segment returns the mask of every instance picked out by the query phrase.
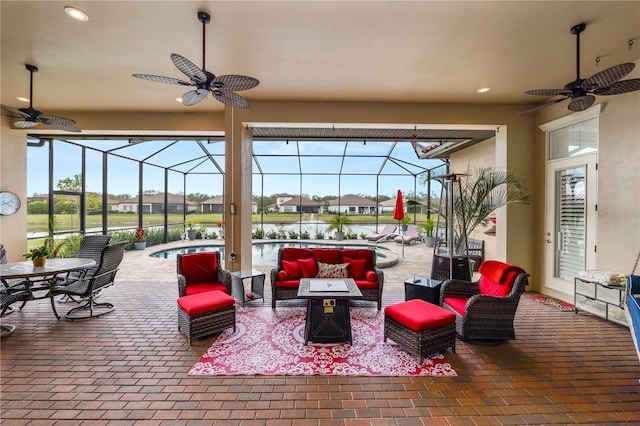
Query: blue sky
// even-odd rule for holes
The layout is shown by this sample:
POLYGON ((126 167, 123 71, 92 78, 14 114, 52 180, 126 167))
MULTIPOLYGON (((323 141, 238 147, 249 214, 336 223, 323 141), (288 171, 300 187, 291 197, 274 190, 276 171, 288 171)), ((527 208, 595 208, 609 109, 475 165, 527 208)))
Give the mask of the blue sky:
MULTIPOLYGON (((316 195, 356 194, 373 195, 377 193, 393 197, 399 188, 405 193, 426 192, 426 187, 412 177, 426 169, 442 165, 440 160, 419 160, 409 142, 365 142, 255 141, 253 147, 257 162, 253 162, 253 194, 260 194, 263 187, 265 196, 280 193, 316 195), (260 178, 260 169, 264 174, 264 179, 260 178)), ((69 140, 75 143, 110 151, 108 167, 108 193, 137 195, 138 185, 138 162, 120 156, 151 163, 144 166, 144 189, 163 192, 164 167, 169 167, 169 192, 183 192, 183 173, 188 172, 187 193, 222 195, 224 163, 224 142, 157 140, 130 145, 126 140, 69 140)), ((28 194, 47 193, 48 148, 28 148, 28 194)), ((67 143, 55 143, 54 182, 81 173, 81 148, 67 143)), ((92 149, 86 149, 86 171, 88 191, 102 192, 102 153, 92 149)), ((439 186, 432 184, 432 192, 439 194, 439 186)))

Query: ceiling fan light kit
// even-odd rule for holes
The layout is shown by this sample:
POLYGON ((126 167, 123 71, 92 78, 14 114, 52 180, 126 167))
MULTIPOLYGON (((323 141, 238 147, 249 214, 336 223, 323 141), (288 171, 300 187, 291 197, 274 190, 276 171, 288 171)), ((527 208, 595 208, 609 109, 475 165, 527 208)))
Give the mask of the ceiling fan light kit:
POLYGON ((75 127, 76 121, 67 118, 43 114, 42 112, 33 108, 33 74, 38 71, 37 67, 27 63, 25 66, 30 73, 30 84, 29 107, 16 109, 5 105, 0 105, 0 108, 11 113, 11 117, 20 118, 13 123, 14 128, 25 129, 34 127, 41 124, 57 129, 70 132, 80 132, 80 129, 75 127))
POLYGON ((214 98, 221 102, 235 108, 246 109, 250 106, 247 101, 235 92, 250 89, 260 84, 257 79, 241 75, 229 75, 217 76, 206 70, 205 60, 206 34, 205 27, 212 19, 207 12, 199 11, 197 15, 199 20, 202 24, 202 69, 184 57, 176 53, 170 55, 172 61, 179 70, 188 77, 190 81, 186 81, 170 77, 146 74, 133 74, 134 77, 162 83, 194 87, 194 89, 185 93, 181 97, 183 105, 190 106, 200 103, 211 93, 214 98))
POLYGON ((640 79, 621 80, 635 68, 635 63, 623 63, 603 70, 586 79, 580 78, 580 35, 586 28, 586 23, 580 23, 570 29, 571 34, 576 35, 576 80, 567 84, 561 89, 538 89, 526 91, 526 94, 541 96, 564 96, 559 99, 553 99, 521 112, 518 115, 539 110, 570 98, 568 109, 574 112, 582 111, 593 105, 596 99, 595 95, 615 95, 640 90, 640 79))

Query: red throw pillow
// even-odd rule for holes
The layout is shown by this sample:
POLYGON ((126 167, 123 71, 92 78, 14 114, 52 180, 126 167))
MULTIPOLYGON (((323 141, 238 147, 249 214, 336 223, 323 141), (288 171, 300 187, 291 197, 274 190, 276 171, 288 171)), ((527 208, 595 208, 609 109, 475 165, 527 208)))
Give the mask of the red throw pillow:
POLYGON ((373 282, 377 282, 377 275, 375 272, 375 271, 370 270, 366 272, 366 279, 369 281, 373 282))
POLYGON ((288 275, 286 271, 284 270, 282 270, 278 272, 277 279, 279 281, 283 281, 288 279, 288 275))
MULTIPOLYGON (((349 249, 345 248, 343 251, 343 258, 356 259, 363 259, 366 261, 365 266, 365 270, 373 269, 372 260, 372 254, 372 250, 367 248, 363 249, 349 249)), ((373 253, 373 256, 375 256, 375 253, 373 253)))
POLYGON ((302 273, 299 262, 297 261, 287 261, 283 260, 282 265, 287 274, 289 279, 296 279, 301 278, 302 273))
POLYGON ((316 277, 318 270, 315 259, 313 257, 308 259, 302 259, 298 260, 298 264, 301 270, 301 278, 309 278, 316 277))
POLYGON ((364 278, 365 274, 365 268, 366 260, 362 259, 351 259, 344 256, 344 263, 349 263, 349 276, 356 279, 360 279, 364 278))

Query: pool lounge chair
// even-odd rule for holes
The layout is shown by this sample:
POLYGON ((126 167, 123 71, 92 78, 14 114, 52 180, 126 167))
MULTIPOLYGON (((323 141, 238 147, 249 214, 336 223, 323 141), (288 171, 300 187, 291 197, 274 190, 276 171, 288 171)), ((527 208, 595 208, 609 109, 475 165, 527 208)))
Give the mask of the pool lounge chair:
POLYGON ((415 225, 408 225, 407 231, 402 235, 396 236, 394 239, 395 242, 399 244, 413 244, 420 240, 418 233, 418 227, 415 225))
POLYGON ((380 233, 376 233, 370 234, 365 237, 368 241, 372 242, 376 242, 388 239, 398 235, 396 232, 396 225, 386 225, 380 233))

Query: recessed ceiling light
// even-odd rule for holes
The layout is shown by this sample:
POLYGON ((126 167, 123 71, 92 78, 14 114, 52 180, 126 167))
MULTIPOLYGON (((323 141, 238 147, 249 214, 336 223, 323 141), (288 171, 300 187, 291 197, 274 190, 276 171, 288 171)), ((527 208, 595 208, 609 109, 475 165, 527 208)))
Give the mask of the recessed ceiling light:
POLYGON ((182 99, 183 98, 180 97, 176 98, 176 102, 182 103, 182 99))
POLYGON ((88 15, 84 12, 81 10, 71 6, 65 6, 64 9, 65 13, 74 19, 81 21, 88 21, 89 19, 88 15))
POLYGON ((477 93, 486 93, 490 91, 491 89, 488 87, 484 87, 479 89, 478 88, 477 93))
POLYGON ((16 99, 23 102, 29 102, 29 99, 24 97, 17 97, 16 99))

